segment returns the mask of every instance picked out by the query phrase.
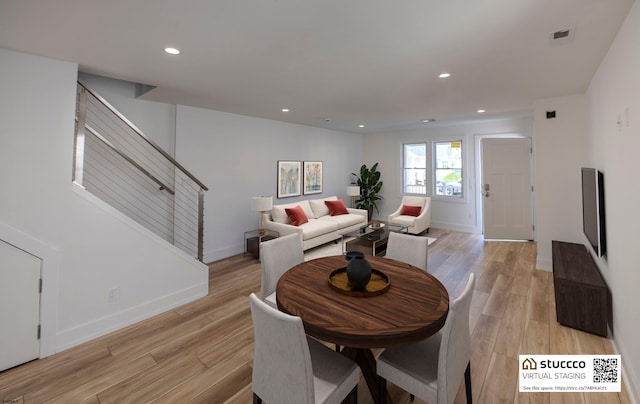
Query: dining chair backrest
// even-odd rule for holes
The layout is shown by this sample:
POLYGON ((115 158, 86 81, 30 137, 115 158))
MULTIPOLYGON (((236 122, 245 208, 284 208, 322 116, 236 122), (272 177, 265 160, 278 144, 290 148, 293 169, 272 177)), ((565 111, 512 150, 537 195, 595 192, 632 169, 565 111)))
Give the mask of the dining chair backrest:
POLYGON ((287 270, 294 266, 304 262, 304 255, 301 242, 297 232, 296 233, 280 237, 260 243, 260 256, 262 272, 260 296, 262 301, 275 292, 278 280, 287 270))
POLYGON ((273 308, 258 298, 253 292, 250 296, 250 304, 254 330, 254 352, 252 380, 252 391, 268 403, 314 403, 314 384, 311 357, 302 321, 299 317, 289 315, 273 308))
POLYGON ((388 239, 385 257, 404 262, 420 268, 427 272, 428 246, 428 239, 425 237, 396 232, 390 232, 388 239))
POLYGON ((441 331, 442 335, 438 363, 438 403, 452 403, 456 395, 461 381, 471 357, 469 320, 470 306, 475 285, 475 273, 470 273, 467 283, 462 293, 451 303, 449 313, 445 325, 441 331))
POLYGON ((470 362, 471 350, 470 346, 469 315, 471 301, 475 284, 475 275, 471 273, 462 293, 450 303, 447 318, 442 329, 430 337, 412 344, 388 348, 384 350, 377 360, 377 372, 380 377, 380 393, 383 398, 381 402, 385 402, 387 380, 404 390, 430 403, 437 404, 450 404, 454 402, 461 382, 464 376, 466 391, 467 403, 472 403, 470 362))

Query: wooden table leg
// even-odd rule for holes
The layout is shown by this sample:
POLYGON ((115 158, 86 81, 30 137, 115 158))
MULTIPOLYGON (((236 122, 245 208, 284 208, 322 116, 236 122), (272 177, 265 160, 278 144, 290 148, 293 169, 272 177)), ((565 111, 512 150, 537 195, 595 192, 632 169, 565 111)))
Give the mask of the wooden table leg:
MULTIPOLYGON (((363 376, 366 382, 373 400, 377 404, 381 402, 378 396, 379 390, 377 373, 376 368, 376 360, 371 349, 344 347, 341 352, 346 356, 358 364, 361 370, 363 376)), ((388 393, 386 403, 391 403, 388 393)))

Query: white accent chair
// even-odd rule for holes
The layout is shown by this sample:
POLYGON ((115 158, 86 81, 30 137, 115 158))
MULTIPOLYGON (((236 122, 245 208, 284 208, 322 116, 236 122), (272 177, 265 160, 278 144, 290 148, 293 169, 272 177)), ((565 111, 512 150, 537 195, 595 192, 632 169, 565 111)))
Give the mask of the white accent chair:
POLYGON ((427 272, 428 240, 426 237, 417 236, 390 231, 387 244, 385 257, 388 258, 398 260, 420 268, 427 272))
POLYGON ((302 321, 299 317, 286 314, 273 308, 259 299, 253 293, 249 296, 254 329, 254 354, 252 380, 253 404, 260 404, 263 400, 267 403, 295 403, 306 404, 317 403, 340 404, 348 395, 350 404, 357 404, 357 387, 360 377, 360 368, 352 361, 341 354, 334 351, 312 338, 306 336, 302 321))
POLYGON ((444 326, 438 333, 422 341, 413 344, 386 349, 380 356, 377 362, 377 373, 379 377, 380 395, 384 400, 386 396, 386 384, 387 380, 410 393, 412 397, 416 396, 432 404, 452 404, 455 398, 463 376, 465 380, 467 403, 472 403, 470 365, 471 350, 470 345, 469 312, 475 281, 475 275, 471 273, 464 290, 461 295, 450 304, 450 310, 444 326))
POLYGON ((289 234, 289 235, 266 241, 260 244, 261 276, 261 284, 260 295, 261 299, 273 307, 277 309, 276 296, 276 289, 278 280, 287 270, 296 265, 304 262, 304 255, 298 234, 289 234))
POLYGON ((430 228, 431 210, 431 197, 407 196, 403 196, 400 206, 397 210, 388 216, 388 223, 403 225, 408 228, 408 233, 415 234, 419 234, 430 228), (421 210, 419 216, 401 215, 402 209, 404 205, 409 206, 420 206, 421 210))

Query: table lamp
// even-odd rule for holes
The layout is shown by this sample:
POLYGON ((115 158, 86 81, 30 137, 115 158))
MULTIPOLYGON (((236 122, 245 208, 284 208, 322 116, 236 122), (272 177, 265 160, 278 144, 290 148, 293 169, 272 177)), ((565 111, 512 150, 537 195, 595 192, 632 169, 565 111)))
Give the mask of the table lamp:
POLYGON ((356 185, 349 185, 347 188, 347 195, 352 197, 352 208, 354 208, 355 202, 355 197, 360 195, 360 187, 356 185))
POLYGON ((262 196, 258 197, 252 197, 252 210, 260 212, 260 218, 259 233, 262 234, 266 231, 263 226, 264 220, 264 213, 267 211, 272 209, 272 196, 262 196))

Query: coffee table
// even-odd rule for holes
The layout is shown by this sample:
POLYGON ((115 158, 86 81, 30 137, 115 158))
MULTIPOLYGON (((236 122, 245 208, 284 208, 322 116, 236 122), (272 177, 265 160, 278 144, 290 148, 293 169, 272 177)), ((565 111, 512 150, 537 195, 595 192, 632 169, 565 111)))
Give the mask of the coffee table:
POLYGON ((375 224, 370 224, 355 231, 342 234, 342 241, 343 253, 346 251, 360 251, 367 255, 378 256, 382 256, 386 253, 386 249, 389 233, 393 231, 398 232, 408 232, 408 227, 401 225, 384 223, 380 223, 380 227, 375 227, 375 224), (352 240, 344 241, 348 238, 353 238, 352 240))

